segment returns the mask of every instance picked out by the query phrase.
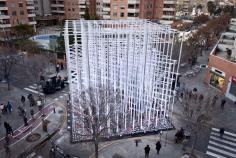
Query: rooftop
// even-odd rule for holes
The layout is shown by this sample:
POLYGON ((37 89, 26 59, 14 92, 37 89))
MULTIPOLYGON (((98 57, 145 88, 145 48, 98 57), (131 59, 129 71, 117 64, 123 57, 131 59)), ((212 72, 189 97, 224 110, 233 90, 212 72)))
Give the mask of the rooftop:
POLYGON ((211 54, 225 59, 231 62, 235 62, 236 64, 236 19, 234 18, 233 17, 230 21, 229 28, 227 32, 222 33, 222 34, 218 42, 214 48, 211 54))

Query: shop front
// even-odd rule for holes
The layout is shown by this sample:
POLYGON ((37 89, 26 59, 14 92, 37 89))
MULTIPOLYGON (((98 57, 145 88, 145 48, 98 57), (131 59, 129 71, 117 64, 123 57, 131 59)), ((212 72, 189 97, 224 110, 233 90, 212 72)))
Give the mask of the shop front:
POLYGON ((236 100, 236 76, 232 76, 230 80, 229 81, 227 89, 226 96, 230 99, 235 102, 236 100))
POLYGON ((216 88, 220 90, 222 90, 225 82, 225 74, 224 72, 212 67, 210 73, 210 85, 211 85, 216 88))

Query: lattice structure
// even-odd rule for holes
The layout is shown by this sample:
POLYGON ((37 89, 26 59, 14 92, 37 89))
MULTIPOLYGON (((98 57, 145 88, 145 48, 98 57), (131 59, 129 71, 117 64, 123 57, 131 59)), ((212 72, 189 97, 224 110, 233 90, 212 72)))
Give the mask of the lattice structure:
POLYGON ((176 76, 178 72, 178 61, 172 59, 172 51, 175 31, 168 26, 154 23, 144 20, 101 20, 93 21, 78 20, 74 21, 66 21, 65 26, 65 41, 70 84, 70 88, 72 107, 72 140, 81 140, 76 134, 82 129, 78 129, 79 117, 76 114, 77 108, 74 103, 80 92, 91 87, 95 88, 101 86, 108 86, 115 91, 118 89, 122 94, 122 107, 120 113, 124 113, 122 119, 118 119, 116 123, 121 124, 115 132, 110 131, 109 136, 123 135, 144 132, 163 130, 172 127, 171 121, 174 99, 174 94, 176 76))

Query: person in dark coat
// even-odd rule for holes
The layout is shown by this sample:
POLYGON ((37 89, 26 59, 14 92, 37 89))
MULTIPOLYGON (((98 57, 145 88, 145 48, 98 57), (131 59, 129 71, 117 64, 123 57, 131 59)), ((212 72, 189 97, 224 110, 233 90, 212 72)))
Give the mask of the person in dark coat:
POLYGON ((63 62, 60 63, 61 70, 65 69, 64 68, 63 62))
POLYGON ((13 108, 12 104, 8 101, 7 105, 7 109, 9 113, 11 113, 13 108))
POLYGON ((24 116, 24 125, 27 126, 28 126, 28 120, 26 116, 24 116))
POLYGON ((222 99, 221 104, 221 110, 224 110, 224 106, 226 102, 226 100, 224 99, 222 99))
POLYGON ((149 156, 150 148, 148 144, 144 149, 145 151, 145 158, 148 158, 149 156))
POLYGON ((158 155, 161 148, 161 144, 160 141, 157 141, 156 146, 157 153, 158 155))
POLYGON ((23 105, 24 107, 25 105, 25 97, 23 96, 21 97, 21 101, 23 105))
POLYGON ((10 125, 6 122, 4 122, 4 126, 6 131, 6 135, 7 135, 11 132, 9 132, 9 127, 10 125))
POLYGON ((219 133, 220 131, 220 137, 222 138, 224 134, 225 129, 224 128, 220 128, 219 133))

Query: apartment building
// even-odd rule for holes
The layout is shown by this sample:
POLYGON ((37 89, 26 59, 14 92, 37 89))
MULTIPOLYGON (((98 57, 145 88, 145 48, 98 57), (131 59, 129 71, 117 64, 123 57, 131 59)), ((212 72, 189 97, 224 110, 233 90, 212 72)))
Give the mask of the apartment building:
POLYGON ((51 5, 50 3, 51 9, 51 13, 53 16, 57 16, 62 19, 79 19, 85 15, 86 6, 87 8, 88 6, 90 15, 95 15, 96 9, 96 0, 51 0, 51 5))
POLYGON ((21 24, 29 24, 34 26, 34 28, 36 24, 35 17, 35 12, 34 1, 32 0, 0 0, 0 31, 6 31, 8 30, 12 27, 21 24))
POLYGON ((98 0, 96 4, 97 11, 98 15, 102 17, 104 19, 131 19, 135 18, 150 19, 158 19, 171 20, 174 18, 175 14, 176 0, 98 0))
POLYGON ((34 0, 35 10, 36 17, 37 16, 47 16, 51 15, 51 11, 50 0, 34 0))
POLYGON ((236 101, 236 19, 231 19, 229 28, 227 32, 223 33, 222 34, 218 42, 214 48, 213 49, 209 57, 208 67, 208 71, 206 75, 205 82, 206 83, 220 91, 225 94, 225 96, 234 101, 236 101))

